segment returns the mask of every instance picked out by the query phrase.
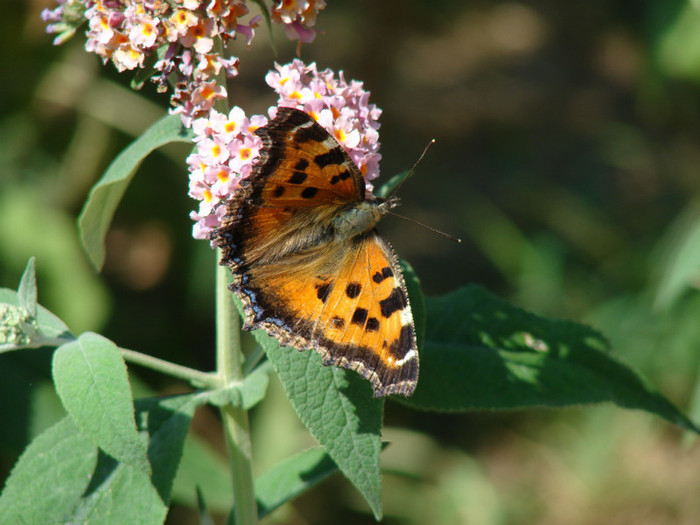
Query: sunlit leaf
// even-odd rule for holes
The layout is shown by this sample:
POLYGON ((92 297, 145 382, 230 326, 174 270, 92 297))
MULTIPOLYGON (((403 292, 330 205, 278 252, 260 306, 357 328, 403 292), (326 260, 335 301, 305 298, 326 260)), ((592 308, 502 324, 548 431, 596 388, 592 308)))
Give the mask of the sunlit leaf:
POLYGON ((666 308, 672 306, 690 287, 697 288, 700 284, 700 214, 696 205, 682 214, 672 227, 662 243, 664 252, 657 271, 660 276, 655 300, 656 306, 666 308))
POLYGON ((35 258, 30 258, 18 288, 18 297, 19 305, 26 310, 32 317, 36 317, 37 313, 37 286, 36 281, 35 258))
POLYGON ((355 372, 340 368, 323 366, 320 355, 312 351, 301 352, 291 348, 280 348, 277 342, 261 331, 255 331, 254 336, 265 349, 297 414, 310 432, 320 443, 342 472, 361 493, 378 519, 382 516, 379 459, 381 447, 381 431, 383 408, 383 400, 373 398, 373 392, 369 382, 363 379, 355 372))
POLYGON ((64 406, 82 432, 91 437, 94 443, 117 460, 150 475, 150 468, 146 455, 146 449, 137 432, 135 423, 132 397, 125 364, 116 346, 110 341, 95 334, 87 333, 82 335, 76 341, 62 345, 55 351, 53 365, 53 376, 57 391, 64 406))
POLYGON ((138 168, 147 155, 159 147, 172 142, 191 142, 192 131, 183 129, 180 117, 176 115, 168 115, 157 122, 116 157, 99 181, 93 187, 78 220, 82 243, 91 261, 96 268, 100 269, 104 263, 105 253, 104 240, 115 211, 122 197, 138 168))

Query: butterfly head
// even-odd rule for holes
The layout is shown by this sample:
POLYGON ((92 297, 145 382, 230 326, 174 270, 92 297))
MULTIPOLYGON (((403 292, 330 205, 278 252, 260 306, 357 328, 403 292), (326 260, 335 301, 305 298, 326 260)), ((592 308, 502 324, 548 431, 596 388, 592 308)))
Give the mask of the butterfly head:
POLYGON ((390 210, 400 205, 400 198, 393 195, 386 199, 381 198, 377 198, 375 201, 377 204, 382 215, 388 214, 390 210))

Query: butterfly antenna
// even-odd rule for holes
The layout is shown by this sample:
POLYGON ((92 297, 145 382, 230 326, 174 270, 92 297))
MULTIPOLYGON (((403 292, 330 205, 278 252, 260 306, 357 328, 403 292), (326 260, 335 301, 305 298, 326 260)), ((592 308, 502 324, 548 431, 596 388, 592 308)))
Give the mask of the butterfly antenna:
POLYGON ((400 218, 417 225, 422 227, 430 231, 440 235, 455 242, 460 243, 462 242, 461 239, 450 234, 441 231, 408 217, 389 211, 387 213, 396 217, 400 218))
POLYGON ((399 183, 396 187, 392 192, 390 196, 387 200, 390 200, 395 197, 395 196, 406 180, 412 176, 416 169, 418 165, 426 154, 429 148, 436 142, 433 138, 425 147, 422 153, 409 172, 399 183))

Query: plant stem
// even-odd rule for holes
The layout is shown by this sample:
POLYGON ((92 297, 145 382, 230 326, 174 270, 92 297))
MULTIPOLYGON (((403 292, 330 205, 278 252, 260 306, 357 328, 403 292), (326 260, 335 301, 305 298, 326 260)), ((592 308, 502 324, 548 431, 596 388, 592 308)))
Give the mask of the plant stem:
MULTIPOLYGON (((254 488, 248 412, 240 406, 227 405, 220 407, 220 411, 229 449, 229 457, 232 479, 234 503, 233 511, 236 525, 252 525, 257 523, 257 504, 254 488)), ((227 288, 227 277, 229 270, 225 267, 217 264, 216 291, 216 342, 217 374, 224 387, 234 382, 241 382, 244 378, 243 366, 244 356, 241 349, 240 332, 240 318, 234 304, 234 296, 227 288)), ((214 109, 225 114, 229 112, 230 104, 228 98, 215 101, 214 109)), ((228 53, 219 36, 214 41, 214 52, 226 57, 228 53)), ((223 68, 218 73, 216 81, 222 87, 226 87, 226 78, 223 68)), ((222 256, 220 248, 216 253, 218 262, 222 256)))
MULTIPOLYGON (((220 408, 223 424, 227 438, 233 486, 235 525, 248 525, 257 523, 257 503, 255 498, 248 414, 242 407, 228 405, 220 408)), ((240 318, 233 302, 233 294, 228 290, 227 283, 228 268, 217 264, 216 292, 217 352, 217 372, 223 385, 243 380, 243 355, 240 344, 240 318)), ((216 256, 220 256, 219 250, 216 256)))
POLYGON ((158 371, 177 378, 185 380, 197 387, 202 387, 210 389, 221 388, 221 382, 218 376, 212 373, 203 372, 167 361, 132 350, 120 347, 119 350, 126 361, 140 365, 150 369, 158 371))

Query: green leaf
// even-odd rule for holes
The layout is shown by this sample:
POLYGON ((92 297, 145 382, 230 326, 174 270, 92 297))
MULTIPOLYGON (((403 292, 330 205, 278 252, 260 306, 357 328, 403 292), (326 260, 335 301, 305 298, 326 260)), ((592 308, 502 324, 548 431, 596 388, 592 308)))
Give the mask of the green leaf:
POLYGON ((130 82, 131 89, 136 90, 141 90, 146 81, 148 81, 156 72, 155 65, 165 54, 165 50, 167 46, 157 48, 156 53, 151 53, 147 54, 143 64, 140 68, 138 68, 130 82))
POLYGON ((135 408, 140 431, 144 439, 148 441, 148 457, 154 473, 150 477, 141 470, 117 461, 106 455, 101 455, 91 484, 71 516, 73 522, 158 524, 163 522, 167 511, 174 478, 182 455, 183 446, 195 408, 204 402, 203 397, 197 394, 138 400, 135 408))
POLYGON ((406 286, 409 297, 411 311, 413 316, 416 333, 418 347, 422 348, 424 344, 425 331, 426 325, 426 313, 425 298, 422 292, 420 281, 411 265, 407 261, 400 260, 400 263, 406 286))
POLYGON ((417 389, 413 397, 403 402, 415 408, 448 411, 462 411, 476 409, 508 409, 537 406, 558 407, 591 403, 612 402, 622 407, 646 410, 684 428, 698 432, 698 428, 667 400, 648 385, 635 371, 607 355, 608 342, 593 329, 572 322, 544 319, 522 310, 490 294, 479 287, 471 286, 440 297, 426 299, 428 314, 425 346, 421 355, 421 370, 417 389))
POLYGON ((655 301, 656 306, 666 308, 671 306, 691 287, 697 288, 697 284, 700 277, 700 211, 697 205, 693 205, 681 215, 675 224, 671 227, 666 239, 661 244, 663 253, 659 271, 660 275, 655 301))
POLYGON ((207 442, 195 435, 189 435, 185 442, 179 468, 175 478, 172 493, 172 499, 177 502, 191 506, 196 506, 196 491, 198 486, 206 496, 209 508, 217 512, 228 512, 233 505, 232 488, 231 478, 227 460, 218 453, 207 442))
POLYGON ((195 408, 205 402, 205 398, 197 394, 192 394, 163 398, 157 398, 137 400, 135 404, 136 417, 140 431, 148 436, 148 458, 153 471, 151 479, 153 485, 158 492, 162 501, 167 504, 170 500, 173 484, 183 452, 184 444, 195 408))
POLYGON ((141 525, 157 525, 164 522, 168 509, 161 499, 148 474, 139 469, 117 461, 103 453, 99 454, 98 463, 89 486, 71 513, 68 523, 98 523, 102 525, 134 523, 141 525))
POLYGON ((25 450, 14 467, 10 476, 0 497, 0 523, 66 523, 65 519, 90 482, 93 471, 97 462, 97 449, 89 438, 81 434, 71 419, 66 417, 35 438, 25 450))
POLYGON ((680 78, 698 82, 700 78, 700 33, 697 29, 700 25, 700 14, 697 9, 698 1, 694 0, 692 4, 668 3, 659 3, 652 12, 656 19, 666 20, 662 27, 657 28, 657 37, 652 41, 650 58, 654 61, 654 69, 668 76, 680 78))
POLYGON ((265 396, 269 382, 269 366, 265 363, 257 368, 245 378, 240 388, 241 398, 241 405, 244 409, 249 410, 259 403, 265 396))
POLYGON ((411 170, 407 170, 390 177, 390 179, 374 192, 377 197, 382 198, 388 198, 405 179, 411 174, 411 170))
POLYGON ((258 503, 258 510, 260 519, 268 515, 283 504, 289 501, 339 470, 338 467, 322 448, 312 448, 288 458, 258 478, 255 483, 255 491, 258 503))
POLYGON ((71 515, 71 522, 159 524, 163 522, 168 508, 174 478, 177 471, 191 419, 195 408, 204 402, 204 398, 198 394, 138 400, 135 407, 140 432, 148 444, 148 455, 153 471, 150 477, 141 470, 120 462, 105 454, 101 454, 91 483, 71 515))
POLYGON ((172 142, 191 142, 192 131, 183 129, 179 115, 169 115, 158 121, 123 151, 110 165, 102 177, 93 187, 78 220, 82 242, 91 261, 98 270, 103 266, 105 254, 104 239, 117 206, 136 171, 145 157, 157 148, 172 142))
POLYGON ((19 306, 25 309, 32 317, 36 317, 37 313, 37 289, 35 265, 35 258, 31 257, 28 262, 27 266, 20 282, 18 289, 18 296, 19 306))
POLYGON ((208 512, 205 498, 199 486, 196 487, 197 505, 197 509, 199 521, 200 525, 214 525, 214 521, 208 512))
POLYGON ((378 520, 382 516, 379 460, 383 406, 383 400, 373 398, 371 384, 354 372, 336 367, 323 367, 320 355, 313 351, 300 352, 291 348, 280 348, 276 341, 262 331, 256 331, 252 334, 265 349, 297 414, 310 432, 320 443, 342 472, 363 495, 378 520))
POLYGON ((165 398, 138 400, 136 407, 141 432, 148 443, 148 454, 153 470, 152 478, 141 469, 130 466, 100 452, 91 437, 81 432, 69 416, 40 436, 28 447, 15 468, 0 499, 0 523, 125 523, 156 524, 164 522, 173 481, 194 409, 204 402, 204 397, 198 394, 165 398))
POLYGON ((64 406, 82 432, 92 438, 96 445, 117 460, 142 471, 149 475, 151 471, 146 455, 146 447, 137 432, 134 417, 134 407, 126 367, 119 351, 114 343, 96 334, 86 333, 73 342, 65 344, 58 348, 54 355, 53 366, 53 378, 60 398, 64 406))

